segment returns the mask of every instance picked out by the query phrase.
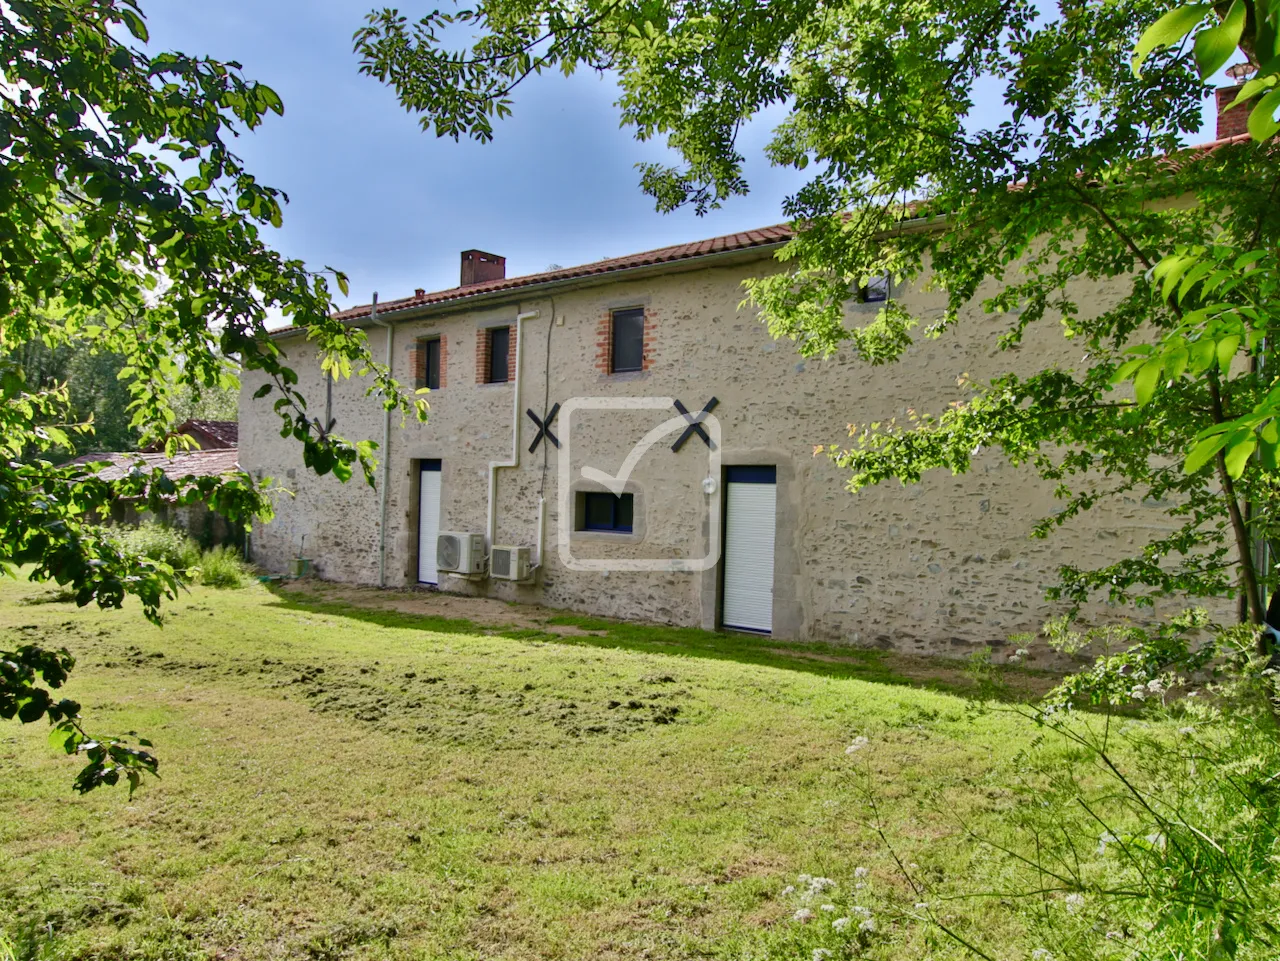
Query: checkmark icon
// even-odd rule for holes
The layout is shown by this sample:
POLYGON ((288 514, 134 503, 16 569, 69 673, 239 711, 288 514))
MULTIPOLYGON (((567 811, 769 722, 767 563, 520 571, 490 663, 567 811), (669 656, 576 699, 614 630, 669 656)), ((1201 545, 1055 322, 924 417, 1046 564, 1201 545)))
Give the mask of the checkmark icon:
MULTIPOLYGON (((600 469, 588 466, 580 468, 582 477, 600 484, 608 489, 616 496, 621 496, 632 472, 640 460, 649 449, 668 435, 688 426, 691 422, 682 414, 672 418, 650 430, 629 452, 616 475, 600 469)), ((699 423, 705 414, 695 415, 693 423, 699 423)))
POLYGON ((721 544, 721 497, 707 495, 704 478, 719 476, 721 469, 721 437, 719 420, 708 410, 669 416, 673 406, 680 410, 676 397, 597 396, 567 398, 560 411, 562 445, 558 457, 557 499, 555 511, 559 560, 566 570, 604 574, 630 572, 694 573, 712 570, 719 561, 721 544), (666 536, 652 542, 626 538, 627 550, 622 554, 592 537, 583 538, 583 547, 598 556, 576 556, 575 544, 582 536, 575 522, 575 494, 583 480, 621 497, 625 493, 634 471, 649 449, 674 433, 689 429, 692 424, 708 435, 705 474, 690 457, 646 475, 646 490, 652 503, 673 503, 688 498, 706 515, 703 522, 673 533, 674 542, 668 545, 666 536), (573 452, 584 442, 574 425, 584 412, 626 414, 632 416, 641 411, 657 411, 665 419, 642 436, 625 457, 615 474, 597 467, 580 466, 585 458, 574 459, 573 452), (643 556, 645 544, 656 549, 660 556, 643 556), (639 545, 641 557, 631 549, 639 545))

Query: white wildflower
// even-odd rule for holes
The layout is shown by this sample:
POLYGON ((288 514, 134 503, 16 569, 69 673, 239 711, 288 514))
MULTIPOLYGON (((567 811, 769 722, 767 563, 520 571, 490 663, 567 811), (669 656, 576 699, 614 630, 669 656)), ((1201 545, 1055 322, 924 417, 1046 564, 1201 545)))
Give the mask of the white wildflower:
POLYGON ((851 919, 848 917, 842 917, 832 920, 832 928, 838 931, 842 931, 851 923, 851 919))
POLYGON ((793 920, 803 923, 809 921, 815 916, 813 911, 807 908, 798 909, 793 916, 793 920))
POLYGON ((788 896, 794 893, 796 889, 794 885, 788 885, 781 891, 783 897, 788 896))
POLYGON ((872 914, 871 913, 870 909, 864 906, 857 905, 852 908, 853 913, 868 917, 872 914))
POLYGON ((800 874, 797 878, 798 883, 803 884, 808 884, 812 880, 812 876, 808 874, 800 874))
POLYGON ((1119 931, 1106 931, 1105 938, 1113 940, 1122 940, 1124 936, 1123 932, 1119 931))
POLYGON ((811 877, 808 882, 810 892, 817 893, 836 886, 836 882, 833 879, 824 877, 811 877))
POLYGON ((1158 678, 1153 678, 1146 685, 1148 691, 1153 694, 1161 694, 1165 692, 1166 688, 1163 682, 1158 678))
POLYGON ((1073 893, 1066 896, 1064 900, 1066 908, 1069 913, 1074 913, 1080 909, 1084 904, 1085 899, 1080 893, 1073 893))
POLYGON ((1130 697, 1136 700, 1143 700, 1147 695, 1147 688, 1143 685, 1137 685, 1130 692, 1130 697))
POLYGON ((846 755, 852 754, 866 747, 869 743, 869 739, 865 736, 859 735, 852 742, 845 750, 846 755))
POLYGON ((873 918, 868 918, 859 923, 859 931, 864 932, 871 933, 876 930, 876 925, 873 918))
POLYGON ((1032 961, 1054 961, 1053 956, 1047 949, 1041 948, 1036 948, 1031 954, 1032 961))
POLYGON ((926 910, 929 908, 929 904, 926 902, 918 902, 913 906, 917 910, 926 910))
POLYGON ((861 866, 854 869, 854 878, 864 878, 868 876, 869 872, 867 868, 861 866))
POLYGON ((1195 728, 1190 726, 1180 728, 1178 731, 1179 735, 1189 736, 1195 734, 1195 728))
POLYGON ((861 881, 854 884, 854 890, 861 890, 866 887, 866 883, 861 881))
POLYGON ((820 906, 820 910, 824 912, 830 913, 834 912, 836 908, 834 904, 827 903, 820 906))
POLYGON ((812 953, 812 957, 813 961, 823 961, 823 959, 829 958, 832 952, 828 949, 820 948, 815 948, 812 953))

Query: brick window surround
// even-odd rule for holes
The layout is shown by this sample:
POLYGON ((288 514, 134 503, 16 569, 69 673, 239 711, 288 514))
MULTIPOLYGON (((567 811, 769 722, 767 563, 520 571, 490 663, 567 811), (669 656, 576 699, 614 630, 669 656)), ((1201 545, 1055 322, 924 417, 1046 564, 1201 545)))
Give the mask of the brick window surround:
POLYGON ((597 331, 595 367, 599 373, 609 376, 646 372, 651 368, 656 344, 656 328, 660 313, 646 306, 644 310, 643 337, 643 357, 640 371, 615 372, 612 368, 613 344, 613 317, 615 313, 634 308, 612 308, 604 310, 598 320, 597 331))
POLYGON ((447 337, 443 335, 419 337, 409 346, 411 373, 416 390, 427 386, 427 374, 428 342, 435 341, 439 343, 439 382, 436 390, 445 388, 447 382, 447 337))
POLYGON ((490 381, 489 376, 490 371, 491 331, 498 328, 481 328, 476 331, 476 384, 511 382, 514 376, 515 358, 517 342, 517 328, 512 324, 505 328, 508 334, 507 369, 508 376, 506 381, 490 381))

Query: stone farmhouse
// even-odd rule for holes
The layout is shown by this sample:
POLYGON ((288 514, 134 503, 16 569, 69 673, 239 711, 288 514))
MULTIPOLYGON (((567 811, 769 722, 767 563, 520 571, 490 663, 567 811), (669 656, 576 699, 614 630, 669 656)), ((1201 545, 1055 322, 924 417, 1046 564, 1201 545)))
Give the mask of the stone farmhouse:
MULTIPOLYGON (((848 425, 905 416, 909 408, 934 411, 963 396, 960 378, 993 376, 1018 359, 994 350, 995 322, 977 308, 944 338, 915 344, 899 364, 872 368, 844 356, 805 361, 741 306, 743 280, 780 268, 773 256, 789 237, 783 225, 526 276, 506 277, 504 258, 476 250, 462 252, 458 287, 344 311, 342 319, 367 331, 374 356, 387 356, 400 382, 429 389, 430 423, 390 421, 359 379, 325 384, 306 337, 288 328, 274 335, 301 378, 303 395, 348 438, 378 440, 384 480, 379 489, 306 472, 297 442, 280 439, 269 399, 251 399, 261 380, 246 375, 240 396, 241 467, 258 478, 272 477, 292 493, 277 500, 275 521, 252 532, 252 559, 277 572, 306 555, 321 578, 371 585, 432 588, 668 624, 732 629, 922 652, 957 652, 1037 629, 1056 611, 1043 597, 1060 563, 1093 565, 1128 554, 1166 524, 1161 508, 1127 498, 1105 503, 1047 540, 1029 540, 1032 523, 1058 506, 1048 486, 993 454, 980 455, 967 476, 936 473, 915 486, 886 485, 850 494, 843 473, 813 449, 848 437, 848 425)), ((884 298, 898 298, 925 319, 943 306, 937 295, 880 282, 846 307, 851 318, 875 314, 884 298)), ((1023 354, 1072 364, 1077 350, 1047 324, 1022 345, 1023 354)), ((1117 293, 1101 287, 1081 292, 1100 304, 1117 293)), ((1087 620, 1118 616, 1100 604, 1083 612, 1087 620)))

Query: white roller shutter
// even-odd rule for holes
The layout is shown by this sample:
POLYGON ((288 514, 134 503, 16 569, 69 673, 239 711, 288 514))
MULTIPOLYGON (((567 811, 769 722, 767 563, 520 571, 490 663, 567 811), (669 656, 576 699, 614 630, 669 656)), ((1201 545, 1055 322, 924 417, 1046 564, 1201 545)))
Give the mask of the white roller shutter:
MULTIPOLYGON (((725 528, 722 621, 724 626, 763 632, 772 632, 774 549, 776 521, 776 483, 757 479, 763 474, 756 474, 750 482, 735 481, 731 467, 725 489, 725 528)), ((761 469, 739 469, 743 476, 753 476, 747 472, 761 469)))
POLYGON ((441 483, 440 461, 422 461, 420 478, 418 565, 418 583, 435 585, 439 582, 436 561, 440 511, 441 483))

